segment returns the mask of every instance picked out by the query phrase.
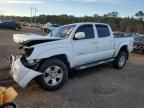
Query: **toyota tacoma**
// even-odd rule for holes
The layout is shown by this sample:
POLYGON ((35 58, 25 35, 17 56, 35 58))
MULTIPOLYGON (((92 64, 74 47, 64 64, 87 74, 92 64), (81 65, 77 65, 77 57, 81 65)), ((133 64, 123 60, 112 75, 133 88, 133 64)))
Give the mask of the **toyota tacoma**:
POLYGON ((48 90, 55 90, 63 86, 68 79, 68 75, 73 71, 70 71, 74 69, 76 70, 80 70, 95 66, 101 64, 111 62, 116 69, 122 69, 125 65, 129 57, 129 52, 133 51, 133 41, 134 41, 133 37, 114 37, 110 26, 106 24, 100 23, 87 22, 83 23, 76 23, 62 26, 49 33, 47 36, 43 36, 34 34, 13 34, 14 43, 15 42, 21 45, 20 49, 22 49, 23 53, 16 55, 11 55, 11 70, 10 72, 14 80, 22 87, 26 87, 31 80, 35 79, 42 88, 48 90))

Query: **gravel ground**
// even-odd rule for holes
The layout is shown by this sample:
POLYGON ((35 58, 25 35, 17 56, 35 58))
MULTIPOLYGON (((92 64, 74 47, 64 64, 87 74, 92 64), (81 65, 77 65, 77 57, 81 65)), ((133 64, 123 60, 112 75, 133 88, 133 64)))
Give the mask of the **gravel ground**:
POLYGON ((74 79, 69 79, 65 86, 59 90, 52 92, 45 91, 38 86, 34 81, 26 88, 24 89, 20 87, 11 79, 7 79, 10 66, 9 65, 6 60, 7 57, 12 53, 14 53, 18 51, 17 49, 17 45, 13 43, 12 38, 12 34, 17 33, 31 32, 32 33, 41 34, 46 35, 44 34, 39 32, 39 30, 31 30, 25 29, 20 31, 6 30, 0 30, 0 50, 1 48, 0 55, 0 85, 5 86, 5 87, 12 86, 15 88, 19 95, 16 100, 17 105, 18 104, 19 108, 89 108, 144 108, 144 72, 144 55, 138 54, 133 54, 135 53, 130 54, 130 59, 125 68, 121 70, 117 70, 112 68, 111 64, 107 64, 84 70, 80 71, 75 71, 74 74, 74 79))

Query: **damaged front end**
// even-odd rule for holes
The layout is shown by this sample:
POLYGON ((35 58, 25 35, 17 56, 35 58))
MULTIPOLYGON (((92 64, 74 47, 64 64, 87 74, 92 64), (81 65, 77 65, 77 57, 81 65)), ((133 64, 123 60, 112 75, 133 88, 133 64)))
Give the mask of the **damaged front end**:
POLYGON ((42 72, 38 72, 37 69, 40 64, 40 63, 42 60, 30 58, 30 55, 31 57, 34 51, 35 50, 34 45, 41 44, 48 42, 60 40, 59 38, 55 38, 46 36, 41 36, 33 34, 14 34, 13 37, 14 42, 21 45, 22 46, 18 49, 21 49, 21 54, 11 55, 10 59, 11 65, 11 69, 10 73, 14 80, 22 87, 26 87, 29 82, 36 77, 41 75, 43 74, 42 72))
POLYGON ((40 60, 35 60, 27 61, 24 55, 14 56, 12 54, 10 58, 11 62, 11 69, 10 73, 13 78, 20 86, 24 88, 25 87, 26 87, 31 80, 38 76, 43 74, 43 73, 36 71, 36 66, 39 64, 40 60))

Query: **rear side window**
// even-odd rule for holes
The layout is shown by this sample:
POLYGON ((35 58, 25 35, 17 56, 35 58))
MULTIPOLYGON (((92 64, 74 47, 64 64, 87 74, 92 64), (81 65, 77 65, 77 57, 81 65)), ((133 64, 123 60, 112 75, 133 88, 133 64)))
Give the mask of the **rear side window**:
POLYGON ((76 32, 76 33, 80 32, 84 32, 86 36, 85 39, 90 39, 94 38, 94 34, 93 25, 82 25, 84 26, 80 26, 76 32))
POLYGON ((104 25, 96 25, 97 33, 98 31, 98 36, 99 38, 106 37, 110 36, 110 32, 108 26, 104 25))

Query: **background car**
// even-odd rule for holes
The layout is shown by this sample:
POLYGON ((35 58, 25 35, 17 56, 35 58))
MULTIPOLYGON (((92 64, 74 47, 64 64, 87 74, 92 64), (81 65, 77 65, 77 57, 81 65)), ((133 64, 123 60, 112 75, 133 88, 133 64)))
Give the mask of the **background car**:
POLYGON ((135 36, 134 39, 134 51, 144 52, 144 36, 135 36))
POLYGON ((44 32, 50 33, 52 31, 59 27, 60 27, 60 25, 48 23, 45 24, 45 25, 41 27, 41 31, 44 32))
POLYGON ((116 31, 118 32, 113 32, 113 35, 116 37, 126 37, 133 36, 135 34, 131 33, 122 32, 116 31))
POLYGON ((13 21, 2 21, 4 22, 0 22, 0 29, 10 29, 17 30, 21 29, 21 24, 17 22, 13 21))

